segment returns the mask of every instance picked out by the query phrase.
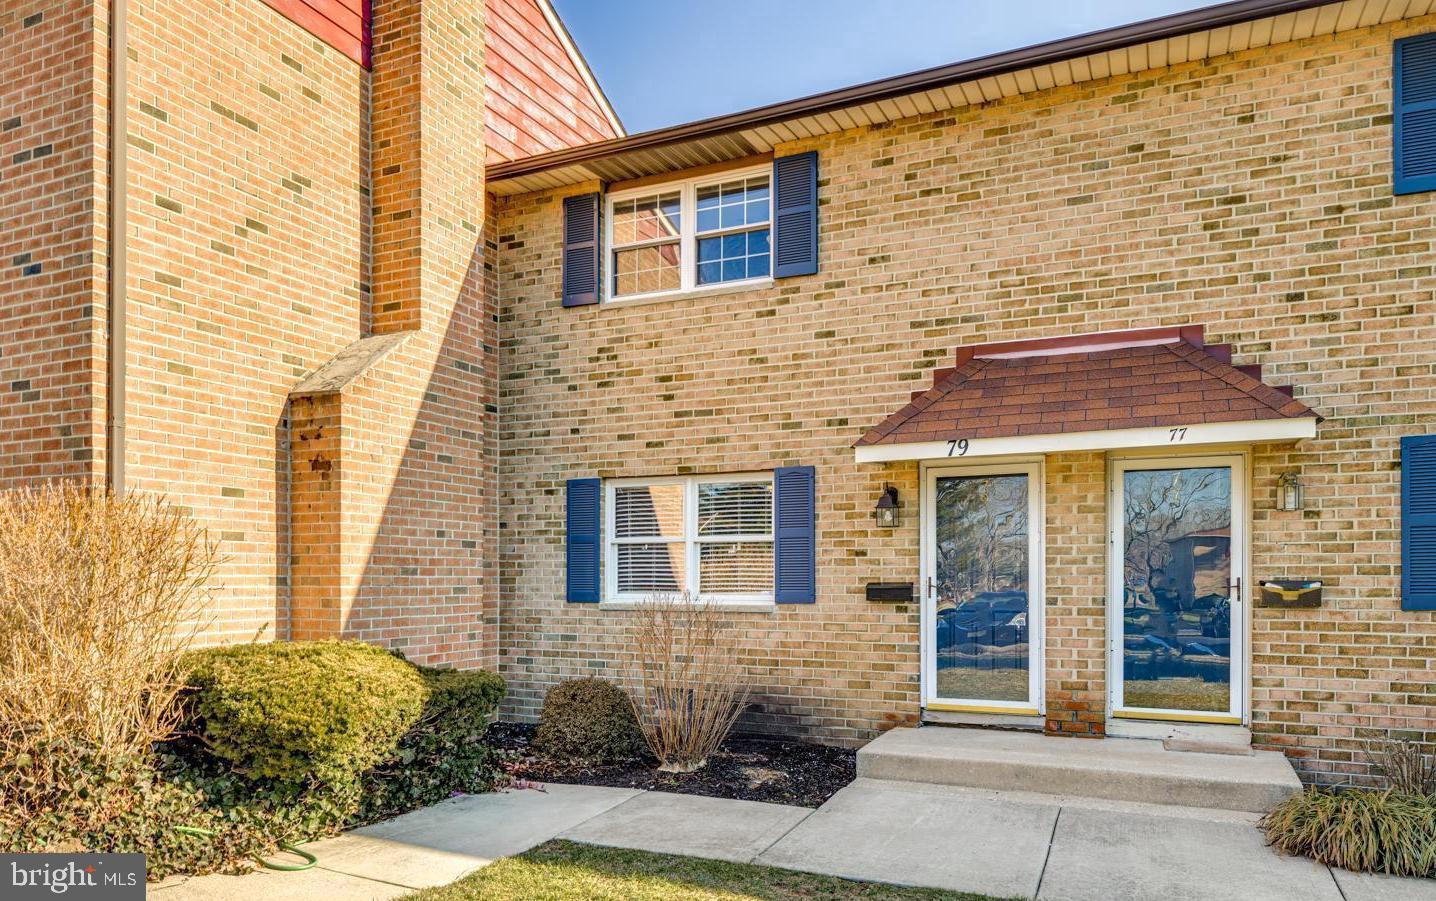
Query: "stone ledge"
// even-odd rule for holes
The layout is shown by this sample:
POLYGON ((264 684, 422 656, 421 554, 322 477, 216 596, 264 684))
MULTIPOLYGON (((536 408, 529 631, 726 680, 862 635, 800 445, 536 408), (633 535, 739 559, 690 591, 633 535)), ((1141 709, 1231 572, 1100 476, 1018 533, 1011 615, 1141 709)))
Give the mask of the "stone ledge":
POLYGON ((366 337, 349 344, 336 355, 298 383, 290 392, 290 397, 311 397, 342 393, 370 368, 392 350, 407 340, 411 333, 401 332, 366 337))

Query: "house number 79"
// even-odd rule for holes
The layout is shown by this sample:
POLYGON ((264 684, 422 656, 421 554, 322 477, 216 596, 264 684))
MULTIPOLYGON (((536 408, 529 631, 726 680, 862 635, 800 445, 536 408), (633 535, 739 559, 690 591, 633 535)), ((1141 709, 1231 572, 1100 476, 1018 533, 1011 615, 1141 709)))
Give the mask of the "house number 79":
POLYGON ((948 449, 947 456, 963 456, 969 451, 969 440, 965 438, 961 439, 948 440, 948 449))
POLYGON ((1180 442, 1184 440, 1187 432, 1187 427, 1169 428, 1170 437, 1169 442, 1180 442))

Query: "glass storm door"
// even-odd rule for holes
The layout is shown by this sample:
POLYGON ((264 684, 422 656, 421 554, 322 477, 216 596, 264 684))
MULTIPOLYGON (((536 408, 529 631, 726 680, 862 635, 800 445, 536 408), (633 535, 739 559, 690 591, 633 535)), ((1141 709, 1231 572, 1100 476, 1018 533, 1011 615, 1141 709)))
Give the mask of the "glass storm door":
POLYGON ((1109 605, 1109 634, 1112 638, 1109 689, 1114 716, 1206 722, 1241 722, 1243 693, 1243 624, 1240 591, 1244 562, 1244 477, 1240 457, 1214 457, 1153 461, 1119 461, 1112 468, 1113 561, 1109 605))
POLYGON ((924 597, 924 697, 928 708, 1033 714, 1041 712, 1042 658, 1040 647, 1042 629, 1040 468, 1030 465, 927 470, 923 523, 926 579, 924 597))

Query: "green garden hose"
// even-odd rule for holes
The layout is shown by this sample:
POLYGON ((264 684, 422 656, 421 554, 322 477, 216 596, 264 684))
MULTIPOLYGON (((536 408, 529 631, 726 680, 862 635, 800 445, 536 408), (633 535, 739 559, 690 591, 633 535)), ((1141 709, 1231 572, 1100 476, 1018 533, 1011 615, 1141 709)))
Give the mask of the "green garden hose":
MULTIPOLYGON (((281 851, 286 851, 296 855, 305 860, 305 863, 298 865, 276 864, 256 856, 253 859, 265 868, 278 871, 304 871, 316 865, 317 857, 288 842, 279 842, 278 846, 281 851)), ((183 834, 211 838, 217 835, 214 831, 198 827, 186 826, 175 826, 172 831, 183 834)))

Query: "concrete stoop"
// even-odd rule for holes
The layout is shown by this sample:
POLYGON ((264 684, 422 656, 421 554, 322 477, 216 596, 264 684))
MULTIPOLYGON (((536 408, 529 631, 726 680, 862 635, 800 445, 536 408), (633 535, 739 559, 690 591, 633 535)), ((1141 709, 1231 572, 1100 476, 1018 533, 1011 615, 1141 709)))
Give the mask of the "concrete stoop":
POLYGON ((891 729, 858 751, 857 774, 866 778, 1180 806, 1264 813, 1303 788, 1288 760, 1281 753, 1256 751, 1246 755, 1168 750, 1160 740, 1117 738, 1098 740, 1054 737, 1022 732, 936 726, 891 729))

